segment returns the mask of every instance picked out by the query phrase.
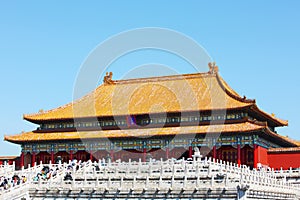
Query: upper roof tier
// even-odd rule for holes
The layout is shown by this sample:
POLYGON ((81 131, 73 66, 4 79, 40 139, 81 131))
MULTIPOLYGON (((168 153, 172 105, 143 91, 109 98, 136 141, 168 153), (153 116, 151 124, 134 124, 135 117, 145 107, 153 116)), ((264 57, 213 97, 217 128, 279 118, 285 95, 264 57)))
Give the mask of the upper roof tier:
POLYGON ((105 76, 103 85, 102 84, 92 92, 78 100, 52 110, 32 114, 24 115, 24 119, 36 123, 41 123, 44 121, 60 120, 78 118, 98 117, 130 115, 183 112, 196 111, 224 110, 229 109, 249 108, 270 120, 274 123, 279 126, 287 125, 287 121, 280 120, 258 109, 254 100, 250 100, 240 96, 232 89, 228 85, 218 74, 214 69, 206 73, 201 73, 178 75, 157 77, 121 80, 112 80, 112 74, 105 76))

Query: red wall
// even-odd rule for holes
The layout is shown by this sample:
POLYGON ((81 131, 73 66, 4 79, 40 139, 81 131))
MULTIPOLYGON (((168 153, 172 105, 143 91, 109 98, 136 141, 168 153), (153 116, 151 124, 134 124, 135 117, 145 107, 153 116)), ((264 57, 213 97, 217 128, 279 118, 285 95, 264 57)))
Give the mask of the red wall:
POLYGON ((290 167, 295 168, 299 168, 300 166, 300 152, 281 152, 279 153, 268 153, 268 158, 270 168, 279 169, 282 167, 284 169, 289 169, 290 167))
POLYGON ((258 156, 257 155, 258 159, 258 163, 261 163, 263 165, 268 165, 268 158, 267 149, 260 146, 257 146, 258 156))

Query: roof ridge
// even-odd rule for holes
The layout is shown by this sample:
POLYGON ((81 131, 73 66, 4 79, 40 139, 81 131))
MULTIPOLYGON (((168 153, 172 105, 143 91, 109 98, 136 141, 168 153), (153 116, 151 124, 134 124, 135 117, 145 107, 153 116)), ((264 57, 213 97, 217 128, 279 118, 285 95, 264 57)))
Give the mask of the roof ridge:
MULTIPOLYGON (((113 80, 112 84, 118 84, 135 83, 151 82, 162 81, 176 80, 187 79, 196 78, 206 76, 215 76, 215 74, 212 74, 208 72, 200 72, 200 73, 182 74, 171 75, 161 76, 148 77, 136 78, 123 79, 117 80, 113 80)), ((105 84, 108 85, 110 84, 105 84)))

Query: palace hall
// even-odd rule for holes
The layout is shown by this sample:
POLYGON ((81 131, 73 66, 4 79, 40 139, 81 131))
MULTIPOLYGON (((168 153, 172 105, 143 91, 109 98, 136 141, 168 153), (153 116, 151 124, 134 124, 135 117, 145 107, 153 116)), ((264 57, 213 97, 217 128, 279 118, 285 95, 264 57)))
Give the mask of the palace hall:
POLYGON ((278 134, 275 128, 289 125, 287 121, 279 118, 273 114, 267 113, 257 106, 256 101, 240 95, 231 88, 219 74, 216 64, 209 63, 209 72, 122 80, 114 80, 111 72, 104 77, 103 83, 90 93, 72 102, 57 108, 32 114, 25 114, 22 118, 37 125, 38 129, 13 135, 6 135, 4 139, 9 142, 21 145, 21 153, 17 160, 18 166, 27 166, 36 163, 54 163, 58 157, 65 161, 76 159, 82 161, 105 159, 128 161, 129 159, 146 161, 150 157, 154 159, 186 159, 191 158, 195 149, 200 149, 201 155, 252 167, 262 166, 278 168, 299 167, 298 161, 300 157, 299 142, 278 134))

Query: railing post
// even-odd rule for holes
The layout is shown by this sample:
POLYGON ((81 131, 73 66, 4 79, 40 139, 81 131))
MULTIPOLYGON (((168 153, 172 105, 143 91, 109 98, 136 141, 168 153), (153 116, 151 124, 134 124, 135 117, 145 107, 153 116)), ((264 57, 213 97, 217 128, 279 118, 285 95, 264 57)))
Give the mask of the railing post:
MULTIPOLYGON (((120 188, 123 188, 123 184, 124 186, 123 181, 123 177, 122 175, 120 182, 120 188)), ((133 187, 134 189, 134 185, 133 183, 133 187)))
POLYGON ((41 184, 42 181, 40 177, 39 176, 38 183, 39 189, 41 188, 42 182, 41 184))
POLYGON ((187 186, 187 176, 184 176, 183 182, 183 186, 182 189, 185 190, 187 186))
POLYGON ((111 186, 111 178, 112 177, 108 176, 107 187, 108 190, 111 186))
POLYGON ((60 169, 62 164, 61 160, 59 160, 58 166, 60 169))
POLYGON ((160 176, 159 179, 158 185, 158 189, 159 191, 162 187, 162 176, 160 176))
POLYGON ((213 189, 214 185, 214 176, 211 176, 211 186, 213 189))
POLYGON ((149 169, 148 174, 150 177, 152 174, 152 165, 151 160, 150 158, 149 166, 148 171, 149 169))
POLYGON ((211 170, 212 172, 211 166, 212 165, 208 165, 208 176, 211 176, 211 170))
POLYGON ((134 176, 133 179, 133 189, 137 188, 136 185, 137 184, 136 180, 136 176, 134 176))
POLYGON ((149 176, 146 176, 146 181, 144 190, 145 189, 146 190, 149 185, 149 176))
POLYGON ((187 163, 185 163, 184 168, 184 175, 187 176, 188 174, 188 168, 187 163))
POLYGON ((200 171, 199 167, 200 167, 198 163, 196 166, 196 176, 198 177, 200 173, 200 171))
POLYGON ((73 177, 71 185, 71 188, 74 189, 76 185, 75 182, 75 178, 73 177))
POLYGON ((242 184, 244 180, 243 179, 243 174, 241 172, 240 176, 240 180, 238 181, 242 184))
POLYGON ((173 164, 172 171, 172 176, 174 177, 176 173, 176 168, 175 164, 173 164))
POLYGON ((161 162, 160 171, 160 176, 163 176, 164 171, 163 164, 161 162))
POLYGON ((200 186, 200 176, 197 176, 196 185, 197 188, 201 187, 200 186))
POLYGON ((99 186, 99 181, 98 176, 96 176, 96 180, 95 187, 98 188, 99 186))
POLYGON ((117 176, 118 174, 118 167, 116 166, 114 166, 114 176, 118 177, 117 176))

